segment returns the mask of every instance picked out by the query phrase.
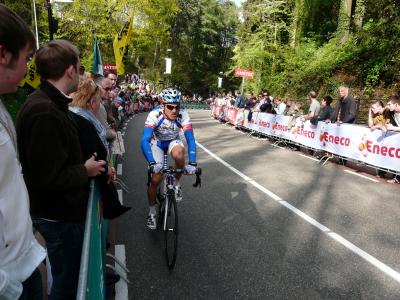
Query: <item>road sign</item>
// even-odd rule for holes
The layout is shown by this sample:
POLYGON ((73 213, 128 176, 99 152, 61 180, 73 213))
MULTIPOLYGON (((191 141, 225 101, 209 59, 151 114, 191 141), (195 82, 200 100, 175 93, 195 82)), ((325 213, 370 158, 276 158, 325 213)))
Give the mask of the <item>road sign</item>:
POLYGON ((104 70, 109 70, 113 71, 117 70, 117 68, 115 64, 104 64, 103 66, 104 70))
POLYGON ((254 78, 254 72, 250 70, 239 69, 235 69, 235 74, 233 74, 237 77, 240 77, 252 79, 254 78))

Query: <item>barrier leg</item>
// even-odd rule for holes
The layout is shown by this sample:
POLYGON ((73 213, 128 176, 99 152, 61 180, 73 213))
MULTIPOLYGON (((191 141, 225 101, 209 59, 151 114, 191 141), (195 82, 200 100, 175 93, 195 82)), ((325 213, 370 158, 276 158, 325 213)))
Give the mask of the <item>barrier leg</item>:
POLYGON ((321 163, 323 162, 321 161, 325 161, 323 163, 322 165, 324 166, 328 161, 334 157, 333 154, 326 152, 324 156, 323 155, 319 162, 320 163, 321 163))

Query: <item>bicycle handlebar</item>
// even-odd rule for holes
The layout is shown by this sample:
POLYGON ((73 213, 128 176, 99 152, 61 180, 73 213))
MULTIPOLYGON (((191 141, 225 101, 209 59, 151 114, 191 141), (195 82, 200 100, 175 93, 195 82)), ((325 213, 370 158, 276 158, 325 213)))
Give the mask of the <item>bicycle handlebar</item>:
MULTIPOLYGON (((196 180, 194 184, 193 183, 193 187, 201 187, 201 179, 202 169, 200 168, 196 168, 196 170, 195 174, 188 174, 185 169, 174 169, 170 167, 171 168, 163 169, 162 169, 160 173, 157 174, 177 174, 192 175, 196 175, 196 180)), ((148 173, 148 177, 147 186, 149 186, 151 181, 151 174, 153 173, 149 168, 148 173)))

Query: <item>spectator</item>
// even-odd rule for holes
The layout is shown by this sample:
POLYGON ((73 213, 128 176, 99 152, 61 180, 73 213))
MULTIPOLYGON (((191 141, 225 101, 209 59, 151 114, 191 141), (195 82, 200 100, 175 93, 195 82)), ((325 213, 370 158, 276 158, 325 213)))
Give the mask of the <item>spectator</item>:
POLYGON ((332 101, 333 101, 332 97, 328 95, 329 96, 325 96, 321 102, 321 105, 322 107, 318 115, 318 116, 311 118, 310 121, 312 124, 317 125, 318 121, 330 121, 330 117, 332 114, 334 110, 333 109, 331 106, 332 101))
MULTIPOLYGON (((28 194, 17 156, 17 139, 13 122, 0 99, 0 208, 0 299, 10 300, 19 299, 25 299, 42 300, 42 285, 41 276, 37 267, 46 258, 46 253, 33 236, 32 222, 29 212, 29 201, 28 194)), ((33 54, 35 43, 34 37, 27 24, 17 15, 12 11, 0 4, 0 95, 15 92, 19 83, 23 78, 27 70, 26 63, 33 54)))
MULTIPOLYGON (((392 96, 390 97, 388 102, 387 107, 389 111, 389 121, 387 125, 386 123, 386 129, 392 131, 400 132, 400 97, 396 95, 397 96, 392 96)), ((395 175, 392 180, 388 180, 389 183, 399 183, 400 181, 400 175, 395 175)))
POLYGON ((271 99, 269 95, 269 92, 266 90, 264 90, 262 94, 262 100, 259 102, 262 102, 262 104, 267 103, 271 103, 271 99))
POLYGON ((106 77, 107 78, 112 82, 112 88, 115 88, 117 85, 117 75, 113 73, 111 73, 111 72, 107 74, 106 77))
POLYGON ((387 106, 389 110, 389 122, 386 126, 387 130, 396 131, 400 132, 400 97, 398 96, 391 96, 389 100, 387 106))
POLYGON ((252 92, 249 92, 246 94, 246 98, 243 104, 240 108, 245 108, 246 110, 246 107, 250 107, 252 105, 253 99, 252 101, 253 95, 253 93, 252 92))
POLYGON ((72 99, 67 96, 77 90, 79 79, 79 53, 77 48, 66 40, 54 40, 41 47, 36 54, 35 59, 38 72, 42 80, 40 88, 29 96, 21 109, 17 119, 18 145, 22 167, 30 198, 31 215, 35 226, 46 241, 47 249, 52 271, 53 282, 51 290, 51 299, 75 299, 78 281, 88 195, 88 179, 99 174, 104 171, 104 161, 96 161, 93 156, 85 162, 83 158, 78 136, 78 131, 67 108, 72 99))
POLYGON ((313 118, 318 116, 320 109, 320 104, 316 98, 317 98, 317 95, 315 91, 310 91, 307 97, 309 97, 308 98, 310 102, 310 106, 307 115, 303 115, 302 118, 303 121, 309 120, 313 118))
POLYGON ((235 102, 235 107, 242 108, 244 107, 244 102, 245 100, 242 94, 238 91, 235 92, 236 97, 235 102))
POLYGON ((373 132, 376 129, 381 129, 382 131, 386 131, 386 119, 384 115, 385 109, 384 105, 382 101, 375 101, 371 106, 368 113, 368 125, 373 132))
POLYGON ((116 133, 114 129, 115 124, 115 120, 112 115, 112 111, 111 106, 109 103, 109 99, 110 95, 109 94, 112 89, 112 84, 111 80, 100 76, 95 79, 95 83, 99 86, 101 93, 102 103, 100 104, 100 108, 96 116, 102 124, 107 130, 107 139, 111 144, 116 138, 116 133), (111 111, 107 111, 106 106, 111 111))
POLYGON ((280 97, 276 97, 274 100, 275 104, 276 104, 275 111, 277 115, 283 115, 284 112, 286 108, 286 104, 282 101, 280 97))
POLYGON ((289 128, 293 127, 296 123, 297 119, 303 115, 304 113, 302 109, 303 103, 299 101, 296 101, 294 105, 294 109, 291 115, 289 116, 293 117, 289 120, 288 125, 289 128))
POLYGON ((261 105, 259 109, 260 109, 260 112, 268 113, 272 113, 272 106, 271 102, 265 102, 265 103, 261 105))
POLYGON ((341 86, 339 89, 340 98, 334 111, 330 119, 333 122, 335 122, 339 124, 344 123, 355 123, 356 119, 356 113, 357 107, 356 103, 354 99, 350 94, 349 96, 349 88, 345 86, 341 86))
MULTIPOLYGON (((73 100, 70 105, 70 110, 75 113, 72 115, 78 127, 79 139, 84 159, 89 159, 93 153, 97 153, 97 158, 101 160, 107 161, 108 157, 108 142, 106 138, 106 130, 95 116, 100 108, 101 98, 101 93, 99 88, 91 79, 81 82, 76 93, 74 93, 73 100)), ((116 173, 113 167, 106 164, 105 171, 96 177, 100 190, 102 198, 103 210, 103 216, 107 219, 113 219, 125 212, 130 208, 122 206, 119 201, 116 189, 112 182, 116 180, 116 173)))
POLYGON ((283 114, 287 116, 289 116, 293 114, 294 112, 295 106, 292 100, 291 100, 288 96, 285 100, 286 107, 284 112, 283 114))

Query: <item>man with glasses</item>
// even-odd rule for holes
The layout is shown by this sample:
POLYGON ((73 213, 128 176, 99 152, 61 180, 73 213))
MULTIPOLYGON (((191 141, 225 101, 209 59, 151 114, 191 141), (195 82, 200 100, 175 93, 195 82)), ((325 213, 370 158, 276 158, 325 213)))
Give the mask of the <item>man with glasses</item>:
MULTIPOLYGON (((188 113, 184 110, 180 108, 180 101, 181 93, 177 90, 169 88, 164 90, 161 95, 162 101, 162 105, 152 110, 149 114, 146 120, 142 136, 141 145, 142 151, 146 159, 153 174, 148 190, 149 213, 146 224, 149 229, 154 230, 157 228, 156 219, 157 210, 156 209, 156 202, 157 188, 162 180, 162 174, 159 174, 163 166, 163 162, 164 150, 167 150, 174 160, 177 168, 181 169, 185 168, 188 174, 194 174, 196 170, 196 145, 191 122, 188 113), (178 137, 181 129, 183 130, 188 146, 189 165, 185 166, 185 159, 184 146, 182 140, 178 137)), ((176 201, 182 201, 182 192, 178 183, 176 191, 176 201)), ((176 174, 176 179, 179 180, 181 176, 176 174)))
POLYGON ((104 128, 106 128, 107 132, 106 136, 109 143, 114 141, 116 137, 116 133, 114 129, 113 129, 115 124, 115 120, 112 116, 111 105, 110 107, 109 102, 110 92, 112 88, 112 81, 109 79, 102 76, 98 76, 98 77, 94 79, 95 83, 99 86, 101 94, 102 101, 100 104, 100 108, 96 115, 96 116, 102 124, 104 128), (107 110, 110 109, 110 112, 107 110))

